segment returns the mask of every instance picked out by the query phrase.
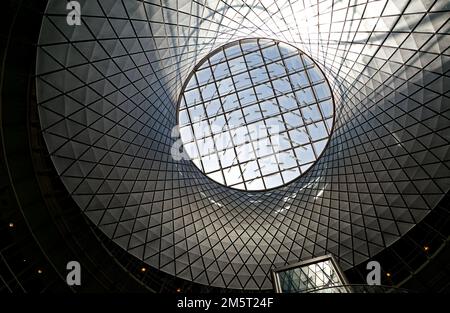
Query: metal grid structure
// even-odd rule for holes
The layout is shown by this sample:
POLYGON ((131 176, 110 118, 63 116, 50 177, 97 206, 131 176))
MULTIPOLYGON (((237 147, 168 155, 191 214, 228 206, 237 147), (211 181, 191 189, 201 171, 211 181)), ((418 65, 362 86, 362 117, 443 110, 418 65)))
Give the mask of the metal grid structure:
POLYGON ((179 118, 181 138, 187 153, 199 169, 215 181, 227 186, 248 191, 272 189, 288 183, 307 171, 321 154, 327 144, 333 123, 334 105, 329 86, 321 71, 310 58, 292 46, 269 39, 247 39, 230 43, 214 51, 198 64, 188 79, 180 99, 179 118))
POLYGON ((51 0, 48 5, 42 25, 37 61, 37 91, 41 126, 51 158, 68 192, 94 224, 123 249, 152 266, 172 275, 205 285, 243 289, 271 289, 270 268, 329 253, 334 255, 343 270, 350 269, 376 255, 404 235, 427 215, 450 189, 450 175, 448 65, 449 8, 446 0, 429 1, 387 0, 358 2, 342 1, 279 1, 268 3, 256 1, 108 1, 82 1, 82 26, 67 26, 65 1, 51 0), (323 69, 335 99, 335 125, 330 141, 322 156, 305 175, 283 187, 257 193, 232 190, 210 180, 189 161, 174 161, 169 155, 174 142, 170 132, 177 123, 177 102, 185 81, 198 62, 216 48, 233 41, 251 36, 288 42, 307 54, 323 69))

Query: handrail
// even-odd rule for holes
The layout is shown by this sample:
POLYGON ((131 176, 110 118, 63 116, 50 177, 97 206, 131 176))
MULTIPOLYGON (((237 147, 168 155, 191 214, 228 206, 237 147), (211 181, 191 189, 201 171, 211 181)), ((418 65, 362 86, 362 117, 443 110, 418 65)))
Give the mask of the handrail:
POLYGON ((318 288, 310 289, 303 291, 298 292, 305 293, 317 293, 321 292, 326 293, 328 289, 330 293, 410 293, 411 291, 409 290, 392 286, 382 285, 353 284, 342 284, 340 285, 326 286, 318 288))

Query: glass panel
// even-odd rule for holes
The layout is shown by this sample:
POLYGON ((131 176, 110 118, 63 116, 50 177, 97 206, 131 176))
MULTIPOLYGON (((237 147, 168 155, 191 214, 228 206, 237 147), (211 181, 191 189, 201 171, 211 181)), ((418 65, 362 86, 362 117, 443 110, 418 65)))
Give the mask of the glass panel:
POLYGON ((180 102, 179 114, 180 132, 187 153, 196 166, 217 182, 233 188, 245 190, 259 190, 277 187, 291 181, 312 166, 326 145, 332 124, 334 109, 330 89, 322 73, 311 59, 291 45, 271 40, 246 39, 227 45, 205 59, 191 76, 180 102))
POLYGON ((330 258, 322 261, 318 261, 314 263, 303 265, 275 273, 279 284, 278 288, 280 292, 287 293, 303 293, 307 292, 318 293, 348 293, 349 289, 346 287, 338 268, 334 265, 330 258))

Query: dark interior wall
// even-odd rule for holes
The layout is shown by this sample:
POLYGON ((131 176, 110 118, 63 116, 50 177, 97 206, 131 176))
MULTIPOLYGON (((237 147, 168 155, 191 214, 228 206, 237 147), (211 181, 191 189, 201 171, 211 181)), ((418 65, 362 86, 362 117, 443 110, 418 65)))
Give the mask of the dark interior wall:
POLYGON ((76 291, 143 291, 148 290, 141 284, 120 265, 101 244, 80 212, 62 187, 49 160, 40 131, 36 112, 34 77, 36 53, 36 45, 46 1, 8 1, 2 3, 1 36, 2 77, 1 94, 2 130, 1 187, 0 191, 2 199, 1 206, 1 261, 0 265, 3 289, 11 291, 54 292, 72 292, 65 282, 67 261, 77 260, 82 264, 83 274, 83 283, 76 291))

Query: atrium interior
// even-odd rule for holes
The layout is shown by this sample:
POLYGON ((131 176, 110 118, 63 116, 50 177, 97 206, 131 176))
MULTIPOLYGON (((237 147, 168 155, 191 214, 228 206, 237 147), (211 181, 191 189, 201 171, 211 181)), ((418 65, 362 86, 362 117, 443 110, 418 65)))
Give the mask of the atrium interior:
POLYGON ((381 284, 373 292, 410 291, 450 292, 450 90, 450 3, 446 0, 268 0, 147 0, 9 1, 1 31, 1 78, 0 292, 54 291, 237 292, 308 292, 333 285, 333 292, 370 292, 366 279, 368 262, 377 261, 381 267, 381 284), (79 290, 66 285, 65 279, 67 262, 78 259, 87 278, 79 290))

